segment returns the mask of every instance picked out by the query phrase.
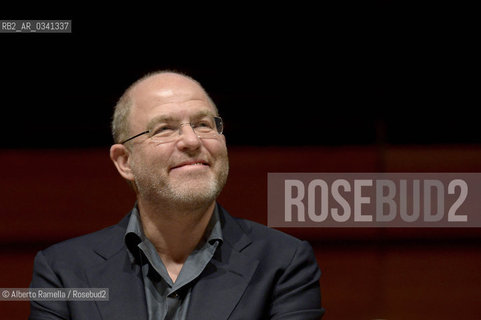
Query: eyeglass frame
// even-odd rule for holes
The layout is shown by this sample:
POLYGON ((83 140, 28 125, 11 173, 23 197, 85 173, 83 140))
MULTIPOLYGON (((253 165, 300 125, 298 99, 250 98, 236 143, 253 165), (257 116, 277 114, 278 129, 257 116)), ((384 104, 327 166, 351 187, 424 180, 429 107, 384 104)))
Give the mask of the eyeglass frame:
MULTIPOLYGON (((219 116, 213 116, 216 128, 216 132, 220 135, 223 131, 223 121, 221 117, 219 116), (220 131, 219 129, 218 122, 220 125, 220 131)), ((132 140, 140 136, 147 134, 151 132, 151 130, 148 130, 141 132, 131 137, 120 142, 118 143, 123 145, 127 142, 132 140)), ((179 126, 178 130, 183 127, 183 125, 189 124, 196 134, 194 127, 192 127, 192 123, 188 122, 184 122, 186 123, 180 123, 179 126)))

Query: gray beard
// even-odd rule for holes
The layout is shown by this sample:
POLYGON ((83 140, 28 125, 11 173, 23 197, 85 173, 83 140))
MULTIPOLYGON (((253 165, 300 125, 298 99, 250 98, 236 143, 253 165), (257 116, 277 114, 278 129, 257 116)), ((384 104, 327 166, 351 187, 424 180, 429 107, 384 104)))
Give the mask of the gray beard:
POLYGON ((190 186, 183 183, 169 183, 159 179, 153 179, 155 173, 150 170, 139 169, 141 172, 135 172, 135 183, 139 197, 152 203, 165 203, 170 207, 182 210, 186 210, 199 208, 210 205, 218 197, 226 183, 229 169, 228 160, 226 159, 219 173, 214 179, 210 179, 208 183, 197 186, 190 186))

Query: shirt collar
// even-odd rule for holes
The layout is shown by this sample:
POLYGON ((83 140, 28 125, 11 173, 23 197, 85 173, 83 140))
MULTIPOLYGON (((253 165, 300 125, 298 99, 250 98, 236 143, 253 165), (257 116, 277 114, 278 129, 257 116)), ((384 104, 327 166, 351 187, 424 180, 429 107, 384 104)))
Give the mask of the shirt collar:
MULTIPOLYGON (((136 252, 138 244, 142 242, 146 239, 142 226, 140 216, 138 209, 137 204, 135 204, 130 216, 125 234, 124 239, 126 245, 129 250, 129 254, 133 260, 132 254, 136 252)), ((220 220, 218 204, 216 203, 212 216, 207 226, 205 235, 204 239, 209 243, 212 244, 216 241, 223 242, 223 237, 221 224, 220 220)), ((198 245, 202 245, 202 242, 198 245)))
POLYGON ((221 224, 220 220, 218 204, 216 203, 215 208, 214 206, 214 211, 207 227, 206 232, 207 238, 207 242, 212 243, 217 240, 221 243, 223 242, 223 237, 221 224))

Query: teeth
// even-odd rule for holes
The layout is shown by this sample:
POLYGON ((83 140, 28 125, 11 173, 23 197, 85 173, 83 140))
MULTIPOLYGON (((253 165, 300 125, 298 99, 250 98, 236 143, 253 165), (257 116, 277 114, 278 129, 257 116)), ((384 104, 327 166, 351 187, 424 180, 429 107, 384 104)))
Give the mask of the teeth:
POLYGON ((184 166, 200 166, 198 165, 202 166, 205 164, 201 162, 196 162, 198 163, 193 163, 189 164, 179 165, 179 167, 184 166))

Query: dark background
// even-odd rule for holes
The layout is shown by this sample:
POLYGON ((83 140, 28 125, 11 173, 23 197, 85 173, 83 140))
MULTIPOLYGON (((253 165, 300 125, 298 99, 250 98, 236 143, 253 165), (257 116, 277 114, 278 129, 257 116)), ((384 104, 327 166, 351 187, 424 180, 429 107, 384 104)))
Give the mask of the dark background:
POLYGON ((216 102, 226 123, 226 134, 230 145, 355 145, 382 144, 468 144, 481 142, 475 112, 480 100, 475 94, 476 65, 473 39, 469 36, 471 19, 462 17, 454 8, 440 4, 433 7, 382 1, 355 5, 343 3, 327 4, 317 7, 292 6, 264 8, 221 8, 209 15, 195 14, 195 7, 188 12, 145 8, 144 14, 103 14, 91 9, 90 14, 69 13, 49 13, 49 17, 72 19, 73 34, 0 34, 0 79, 2 114, 0 146, 10 148, 68 148, 108 146, 111 142, 109 125, 112 109, 117 99, 132 82, 148 72, 166 68, 188 73, 201 82, 216 102))
MULTIPOLYGON (((474 24, 474 9, 441 2, 433 4, 406 1, 324 2, 309 6, 299 3, 214 6, 181 3, 173 9, 165 1, 150 7, 136 3, 116 4, 102 11, 97 7, 47 9, 19 3, 21 14, 12 14, 0 7, 0 19, 72 19, 72 34, 0 34, 0 288, 21 288, 30 285, 34 255, 49 245, 115 224, 131 209, 136 198, 110 162, 108 151, 111 143, 110 120, 113 107, 124 90, 143 74, 160 69, 171 69, 187 73, 201 82, 217 104, 225 121, 230 163, 229 180, 219 200, 231 214, 267 225, 267 173, 277 172, 481 172, 481 134, 478 128, 479 36, 474 24)), ((321 286, 327 319, 345 320, 360 319, 480 319, 479 289, 481 285, 481 232, 479 228, 328 228, 319 227, 282 230, 311 243, 322 271, 321 286)), ((1 319, 27 319, 29 302, 0 302, 1 319)))

